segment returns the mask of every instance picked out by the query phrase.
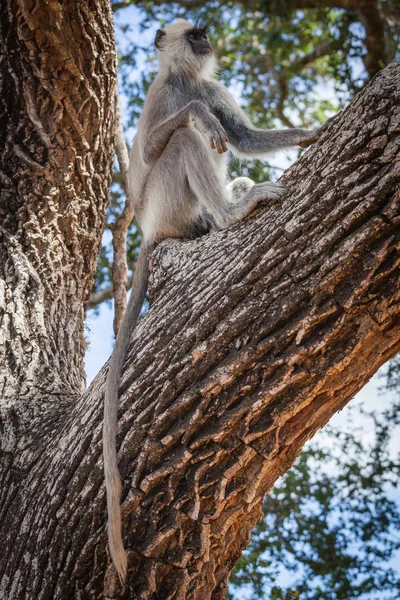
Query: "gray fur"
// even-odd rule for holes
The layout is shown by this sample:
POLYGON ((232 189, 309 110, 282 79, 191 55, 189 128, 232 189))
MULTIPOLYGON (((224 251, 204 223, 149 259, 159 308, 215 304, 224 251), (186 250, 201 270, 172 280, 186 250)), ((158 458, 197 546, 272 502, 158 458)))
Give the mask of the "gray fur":
POLYGON ((118 386, 130 339, 140 313, 148 282, 148 258, 154 244, 170 237, 191 237, 208 231, 210 222, 218 228, 224 228, 244 218, 260 201, 279 197, 284 191, 282 186, 269 182, 256 184, 248 178, 241 177, 226 186, 226 154, 227 148, 240 157, 262 157, 269 152, 307 142, 317 138, 316 132, 297 129, 278 131, 267 131, 254 127, 227 89, 214 78, 216 65, 212 49, 203 33, 192 43, 188 37, 193 28, 187 21, 179 20, 162 32, 157 32, 156 43, 159 52, 160 70, 148 93, 135 137, 129 167, 129 186, 136 217, 142 232, 142 246, 134 277, 131 295, 110 362, 106 386, 103 439, 108 515, 108 532, 111 557, 122 583, 126 578, 127 560, 121 534, 120 494, 121 487, 115 442, 117 422, 118 386))
POLYGON ((149 273, 148 260, 154 245, 150 243, 143 243, 141 247, 139 257, 136 265, 129 302, 117 336, 114 349, 108 367, 104 405, 103 438, 103 452, 108 516, 108 534, 110 553, 122 584, 125 580, 127 568, 127 559, 122 540, 121 531, 121 514, 120 507, 121 483, 118 468, 116 446, 117 415, 118 409, 118 390, 122 369, 132 333, 139 317, 141 308, 146 294, 149 273))

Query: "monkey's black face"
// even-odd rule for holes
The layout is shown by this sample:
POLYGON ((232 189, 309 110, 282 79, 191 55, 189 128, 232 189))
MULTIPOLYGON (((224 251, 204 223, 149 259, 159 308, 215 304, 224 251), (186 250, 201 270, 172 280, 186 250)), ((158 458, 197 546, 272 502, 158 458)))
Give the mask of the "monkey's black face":
POLYGON ((194 27, 185 33, 185 36, 191 46, 192 50, 195 55, 204 55, 211 54, 213 51, 212 47, 208 39, 206 30, 198 27, 194 27))

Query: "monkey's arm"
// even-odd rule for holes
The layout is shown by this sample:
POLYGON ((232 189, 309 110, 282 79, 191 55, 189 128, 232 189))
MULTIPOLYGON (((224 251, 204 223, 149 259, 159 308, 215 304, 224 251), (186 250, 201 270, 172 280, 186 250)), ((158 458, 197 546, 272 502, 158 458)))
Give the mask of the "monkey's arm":
POLYGON ((255 127, 230 94, 223 86, 219 86, 218 93, 213 97, 217 100, 213 103, 212 109, 219 119, 228 136, 231 150, 239 155, 258 156, 277 150, 292 147, 297 145, 306 146, 318 139, 318 131, 293 128, 284 130, 264 130, 255 127))
POLYGON ((197 100, 194 100, 175 113, 152 128, 146 141, 143 152, 143 158, 145 163, 149 164, 153 163, 160 158, 174 132, 179 128, 188 126, 191 121, 198 122, 202 131, 208 135, 211 147, 216 148, 219 154, 227 151, 226 143, 227 139, 226 134, 220 122, 212 113, 205 104, 197 100))

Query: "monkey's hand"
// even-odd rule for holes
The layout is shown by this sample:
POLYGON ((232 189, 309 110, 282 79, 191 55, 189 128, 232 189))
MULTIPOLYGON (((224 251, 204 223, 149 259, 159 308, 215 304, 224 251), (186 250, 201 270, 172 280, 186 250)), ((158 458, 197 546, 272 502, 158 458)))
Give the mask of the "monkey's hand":
POLYGON ((196 108, 191 113, 191 120, 197 123, 200 130, 208 136, 211 148, 217 150, 218 154, 221 154, 227 151, 226 143, 228 142, 228 137, 223 127, 218 119, 201 103, 196 103, 196 108))
POLYGON ((319 129, 307 131, 304 131, 305 135, 304 139, 301 140, 298 145, 302 148, 306 148, 313 144, 314 143, 319 139, 321 131, 321 127, 319 129))
POLYGON ((322 135, 327 129, 333 120, 335 120, 342 111, 339 111, 337 114, 329 118, 322 126, 315 130, 308 131, 309 137, 308 136, 303 140, 299 144, 300 147, 305 148, 316 142, 322 135))
POLYGON ((218 154, 222 154, 228 150, 226 145, 229 140, 225 131, 221 124, 217 118, 213 117, 214 123, 210 126, 209 126, 205 132, 209 138, 211 148, 217 150, 218 154))

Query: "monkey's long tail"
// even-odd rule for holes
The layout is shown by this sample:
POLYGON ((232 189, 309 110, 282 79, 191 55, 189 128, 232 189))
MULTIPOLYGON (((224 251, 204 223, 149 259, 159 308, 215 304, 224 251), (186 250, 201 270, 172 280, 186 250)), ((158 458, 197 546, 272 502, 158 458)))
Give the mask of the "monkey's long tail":
POLYGON ((127 571, 127 556, 123 545, 121 527, 121 511, 120 507, 121 483, 117 462, 116 439, 118 408, 118 393, 120 378, 131 336, 139 317, 141 308, 143 304, 148 284, 149 272, 149 257, 154 247, 153 243, 142 242, 139 257, 136 266, 128 305, 116 339, 115 346, 109 363, 106 386, 104 405, 103 438, 103 451, 108 517, 108 538, 111 557, 121 582, 124 583, 127 571))

